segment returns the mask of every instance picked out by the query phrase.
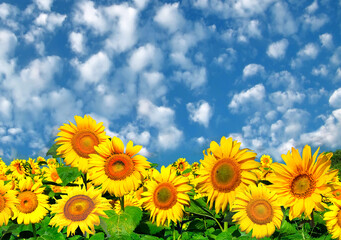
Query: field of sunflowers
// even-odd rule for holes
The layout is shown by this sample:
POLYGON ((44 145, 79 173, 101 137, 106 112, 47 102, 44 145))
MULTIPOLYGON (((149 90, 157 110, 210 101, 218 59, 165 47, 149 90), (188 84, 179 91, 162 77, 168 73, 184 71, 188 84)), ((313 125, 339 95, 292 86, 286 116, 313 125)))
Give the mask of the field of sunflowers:
POLYGON ((256 152, 249 149, 241 149, 241 143, 231 138, 222 137, 219 143, 212 141, 209 147, 203 151, 202 161, 189 164, 184 158, 180 158, 171 165, 158 167, 139 154, 142 147, 130 141, 125 145, 119 138, 106 136, 104 126, 85 114, 85 117, 75 116, 75 124, 71 122, 60 127, 54 144, 44 157, 14 160, 7 166, 0 158, 0 239, 78 240, 85 239, 95 240, 112 239, 136 240, 177 239, 190 240, 213 239, 218 240, 235 239, 341 239, 341 184, 338 178, 338 170, 331 168, 332 153, 319 153, 319 149, 312 152, 310 146, 306 145, 301 152, 294 148, 282 155, 285 164, 273 163, 270 155, 264 155, 256 162, 256 152))

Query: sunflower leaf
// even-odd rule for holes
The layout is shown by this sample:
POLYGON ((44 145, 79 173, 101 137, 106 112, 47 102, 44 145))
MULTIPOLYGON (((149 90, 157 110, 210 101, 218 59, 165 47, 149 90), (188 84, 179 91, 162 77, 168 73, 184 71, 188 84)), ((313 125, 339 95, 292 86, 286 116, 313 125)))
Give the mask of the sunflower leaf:
POLYGON ((55 142, 55 144, 53 144, 46 154, 46 157, 50 155, 51 156, 54 158, 61 157, 57 154, 57 150, 59 146, 59 144, 58 146, 55 142))
POLYGON ((99 233, 94 234, 96 235, 91 236, 89 240, 104 240, 105 238, 105 236, 103 232, 99 232, 99 233))
POLYGON ((208 209, 206 204, 203 199, 196 199, 198 200, 191 199, 190 203, 190 207, 185 207, 185 209, 187 212, 202 216, 207 216, 205 217, 213 218, 214 220, 214 216, 212 211, 208 209))
POLYGON ((57 172, 59 176, 62 181, 62 186, 65 186, 75 180, 79 177, 81 176, 81 172, 76 167, 62 166, 64 167, 60 167, 56 168, 57 172))

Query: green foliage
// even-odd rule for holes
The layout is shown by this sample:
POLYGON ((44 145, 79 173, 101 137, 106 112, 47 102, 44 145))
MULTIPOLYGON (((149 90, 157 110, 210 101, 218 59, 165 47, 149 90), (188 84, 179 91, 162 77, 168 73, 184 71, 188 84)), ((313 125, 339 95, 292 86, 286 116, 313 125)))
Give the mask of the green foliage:
POLYGON ((56 168, 58 174, 62 181, 62 183, 61 185, 65 186, 75 180, 79 177, 81 176, 81 172, 78 169, 78 168, 66 166, 62 166, 64 167, 60 167, 56 168))
POLYGON ((134 239, 133 232, 140 222, 142 218, 142 211, 138 207, 128 206, 123 211, 119 216, 114 210, 106 211, 105 212, 109 218, 105 218, 101 217, 101 222, 100 224, 103 229, 109 238, 109 239, 115 237, 115 239, 134 239))
POLYGON ((46 154, 46 158, 48 156, 53 156, 51 157, 56 158, 61 157, 57 154, 57 150, 59 146, 59 144, 58 146, 55 142, 55 144, 53 144, 51 148, 50 148, 46 154))

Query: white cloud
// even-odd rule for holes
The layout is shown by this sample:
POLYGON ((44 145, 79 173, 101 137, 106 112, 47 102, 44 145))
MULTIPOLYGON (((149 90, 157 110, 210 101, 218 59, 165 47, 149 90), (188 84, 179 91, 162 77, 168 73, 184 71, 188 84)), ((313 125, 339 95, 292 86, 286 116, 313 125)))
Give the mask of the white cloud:
POLYGON ((113 51, 118 52, 123 52, 129 49, 134 46, 137 41, 137 35, 136 31, 138 18, 138 11, 134 8, 131 7, 127 4, 123 4, 119 5, 113 5, 109 7, 105 8, 105 13, 109 18, 111 22, 109 27, 113 32, 106 41, 106 48, 113 51))
POLYGON ((264 67, 262 65, 258 64, 250 64, 246 66, 245 66, 243 70, 243 77, 245 78, 250 77, 257 74, 263 74, 265 71, 264 67))
POLYGON ((0 6, 0 15, 1 23, 6 26, 7 26, 12 29, 16 30, 20 27, 18 27, 18 22, 16 18, 19 12, 18 8, 10 4, 5 3, 1 3, 0 6))
POLYGON ((314 13, 319 7, 317 1, 315 0, 312 4, 307 7, 306 10, 308 13, 314 13))
POLYGON ((76 53, 80 54, 84 54, 86 50, 85 48, 85 44, 86 38, 83 33, 77 32, 71 32, 69 36, 69 41, 71 45, 71 49, 76 53))
POLYGON ((148 145, 151 139, 151 136, 149 132, 145 130, 145 131, 140 132, 140 131, 137 125, 129 123, 129 124, 125 126, 120 130, 119 135, 122 136, 123 136, 123 141, 127 142, 130 140, 131 140, 135 143, 133 144, 138 144, 144 146, 148 145))
POLYGON ((310 44, 305 45, 303 49, 302 49, 296 54, 300 57, 304 58, 304 59, 308 58, 315 59, 317 56, 319 52, 319 49, 317 45, 313 43, 308 43, 310 44))
POLYGON ((287 39, 282 39, 282 40, 275 42, 269 45, 269 46, 267 50, 267 55, 272 58, 276 59, 280 59, 284 57, 286 53, 287 48, 289 44, 289 43, 287 39))
POLYGON ((233 112, 245 111, 245 110, 249 109, 250 106, 258 105, 262 103, 264 98, 265 98, 265 89, 263 85, 259 84, 245 91, 240 92, 242 93, 234 94, 234 95, 229 105, 228 106, 231 110, 233 112))
POLYGON ((12 105, 11 101, 10 101, 4 97, 1 96, 0 99, 0 119, 4 120, 4 118, 7 119, 11 119, 12 113, 12 105))
POLYGON ((178 71, 175 72, 175 77, 176 79, 184 82, 191 90, 198 89, 202 86, 207 82, 206 68, 205 67, 201 67, 199 68, 194 68, 194 69, 190 71, 186 71, 182 72, 178 71))
POLYGON ((179 10, 179 3, 177 2, 178 3, 168 4, 164 4, 157 12, 155 18, 154 16, 154 21, 158 23, 161 26, 166 29, 171 33, 172 33, 180 29, 184 25, 185 21, 184 17, 182 15, 179 10))
POLYGON ((53 5, 53 0, 35 0, 35 2, 40 10, 50 11, 51 9, 52 3, 53 5))
POLYGON ((318 30, 329 21, 329 19, 327 15, 323 14, 322 13, 319 17, 310 15, 308 14, 304 14, 303 17, 304 26, 311 29, 311 31, 315 31, 318 30))
POLYGON ((81 80, 87 83, 97 83, 104 79, 110 70, 111 66, 111 62, 107 55, 103 52, 101 51, 96 54, 92 55, 86 62, 82 63, 77 62, 77 61, 74 63, 76 67, 80 73, 81 80))
POLYGON ((13 55, 13 53, 17 44, 17 38, 13 32, 6 30, 0 30, 0 61, 1 59, 6 60, 13 55))
POLYGON ((326 65, 322 64, 317 67, 314 67, 312 70, 312 74, 316 76, 324 76, 324 77, 328 75, 328 70, 326 65))
POLYGON ((14 135, 15 135, 22 132, 22 129, 20 128, 10 128, 7 130, 9 134, 14 135))
POLYGON ((151 100, 157 99, 164 96, 167 92, 167 88, 165 84, 165 78, 163 74, 159 72, 151 71, 153 72, 144 72, 140 78, 140 82, 138 90, 139 92, 139 96, 143 96, 146 97, 151 100))
POLYGON ((299 84, 297 80, 290 72, 286 71, 280 71, 282 72, 277 72, 270 75, 268 79, 268 83, 270 83, 273 88, 284 87, 290 89, 297 89, 299 86, 299 84))
POLYGON ((319 37, 319 38, 321 42, 322 46, 328 48, 328 49, 333 48, 334 44, 333 43, 333 37, 332 35, 328 33, 323 33, 325 34, 321 34, 319 37))
POLYGON ((330 59, 330 62, 335 65, 336 65, 336 66, 341 64, 341 46, 337 48, 334 52, 334 53, 330 59))
POLYGON ((302 134, 300 140, 303 144, 308 144, 316 147, 319 146, 324 146, 328 147, 328 149, 332 148, 336 148, 341 146, 341 135, 339 134, 341 131, 341 109, 338 109, 333 111, 330 115, 326 117, 324 124, 318 129, 315 131, 302 134))
POLYGON ((35 23, 36 25, 45 27, 48 31, 54 31, 56 28, 61 26, 66 18, 66 15, 64 15, 57 13, 53 13, 45 14, 47 13, 42 13, 35 19, 35 23))
POLYGON ((294 92, 290 90, 289 91, 283 92, 279 91, 272 93, 271 93, 269 97, 272 102, 276 105, 276 109, 280 112, 285 112, 287 109, 292 108, 295 103, 302 103, 305 97, 305 94, 298 92, 294 92))
POLYGON ((190 114, 190 119, 194 122, 201 124, 207 128, 209 124, 209 123, 211 116, 212 118, 213 112, 209 103, 203 100, 202 100, 198 102, 194 104, 195 103, 188 103, 186 106, 190 114))
POLYGON ((271 9, 273 19, 272 26, 273 30, 277 32, 286 36, 289 35, 296 33, 297 29, 297 25, 291 13, 288 8, 287 4, 286 4, 282 2, 276 2, 271 9))
POLYGON ((214 61, 218 64, 224 66, 227 70, 231 70, 233 68, 233 64, 236 62, 237 58, 237 51, 232 48, 228 48, 225 53, 220 54, 218 57, 214 58, 214 61))
POLYGON ((332 95, 331 95, 329 99, 329 103, 332 107, 337 108, 341 108, 341 88, 338 88, 338 89, 334 91, 332 95))
POLYGON ((149 126, 158 128, 158 143, 157 141, 158 146, 165 150, 168 149, 175 149, 181 143, 183 134, 182 131, 177 128, 174 123, 174 116, 175 112, 170 108, 162 106, 159 107, 155 105, 150 101, 146 99, 139 100, 137 109, 138 117, 145 120, 149 126))
POLYGON ((133 52, 129 60, 129 65, 132 70, 136 72, 138 72, 144 69, 149 65, 153 66, 153 68, 158 68, 162 61, 162 55, 160 50, 153 45, 151 44, 147 44, 145 45, 140 47, 133 52))
POLYGON ((148 4, 149 2, 149 0, 133 0, 137 8, 140 10, 144 9, 148 4))
POLYGON ((200 145, 204 145, 205 143, 206 141, 207 143, 207 139, 206 139, 202 136, 199 137, 194 140, 200 145))
POLYGON ((341 78, 341 68, 338 68, 336 71, 335 79, 338 80, 340 80, 341 78))

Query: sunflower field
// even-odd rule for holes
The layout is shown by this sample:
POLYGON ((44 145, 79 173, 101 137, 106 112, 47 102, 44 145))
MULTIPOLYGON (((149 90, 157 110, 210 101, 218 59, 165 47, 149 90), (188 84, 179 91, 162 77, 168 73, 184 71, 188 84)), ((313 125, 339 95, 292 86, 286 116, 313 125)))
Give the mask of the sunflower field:
POLYGON ((120 138, 107 136, 103 125, 87 115, 83 117, 75 116, 75 124, 71 122, 60 127, 54 144, 43 158, 15 159, 8 166, 0 159, 0 240, 11 239, 57 240, 61 239, 80 240, 84 239, 97 240, 111 239, 144 240, 165 239, 169 240, 244 239, 341 239, 341 183, 338 177, 338 170, 331 167, 332 153, 319 153, 319 149, 312 152, 311 147, 306 144, 301 153, 295 147, 282 156, 285 164, 273 162, 271 156, 265 154, 256 162, 256 152, 246 148, 241 148, 241 143, 231 138, 222 137, 219 143, 212 141, 209 148, 205 149, 201 161, 190 164, 183 158, 178 158, 172 165, 159 167, 140 154, 142 147, 130 141, 125 145, 120 138))

